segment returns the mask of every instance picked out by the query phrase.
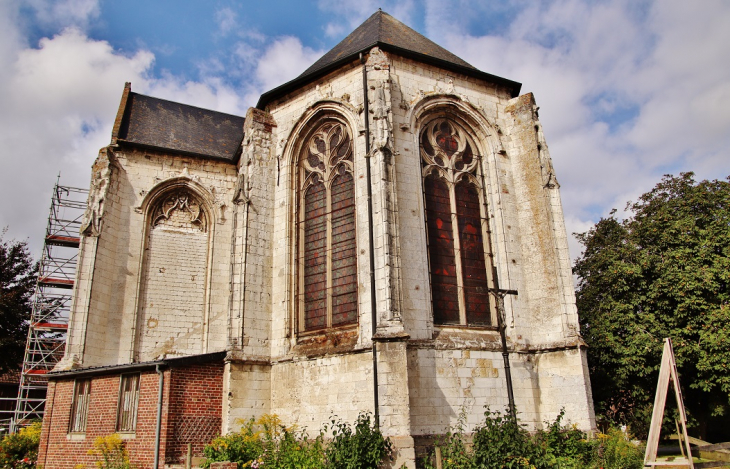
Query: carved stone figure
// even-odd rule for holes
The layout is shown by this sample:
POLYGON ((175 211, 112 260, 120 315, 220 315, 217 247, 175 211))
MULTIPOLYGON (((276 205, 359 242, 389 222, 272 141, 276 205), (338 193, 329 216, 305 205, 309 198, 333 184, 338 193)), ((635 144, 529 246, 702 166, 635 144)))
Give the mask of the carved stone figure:
POLYGON ((101 232, 105 201, 111 176, 111 163, 105 150, 102 150, 92 169, 93 173, 87 208, 83 216, 80 229, 81 234, 88 237, 98 237, 101 232))
POLYGON ((373 132, 371 136, 373 148, 376 150, 384 148, 388 146, 392 127, 391 120, 390 95, 389 83, 384 80, 378 80, 374 85, 370 86, 369 98, 373 132))

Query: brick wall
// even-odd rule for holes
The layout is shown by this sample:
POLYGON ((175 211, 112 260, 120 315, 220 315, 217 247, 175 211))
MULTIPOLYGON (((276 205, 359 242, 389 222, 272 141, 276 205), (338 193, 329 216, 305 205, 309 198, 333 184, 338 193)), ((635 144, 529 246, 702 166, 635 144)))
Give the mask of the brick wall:
MULTIPOLYGON (((94 439, 115 433, 117 405, 120 381, 119 375, 92 378, 86 433, 70 435, 68 431, 71 406, 73 396, 74 380, 60 380, 51 384, 52 392, 50 402, 51 411, 44 416, 43 428, 38 462, 46 469, 60 468, 73 468, 78 464, 85 464, 89 467, 93 467, 95 458, 87 454, 93 447, 94 439)), ((153 370, 141 374, 136 432, 133 437, 125 440, 125 445, 130 453, 132 463, 141 468, 152 466, 155 434, 158 381, 158 376, 153 370)), ((163 412, 163 425, 167 422, 163 412)), ((169 372, 164 373, 169 376, 169 372)))
POLYGON ((192 456, 202 456, 204 446, 213 438, 220 434, 221 424, 223 389, 223 374, 224 364, 218 364, 197 365, 178 369, 174 369, 170 382, 170 389, 168 413, 170 421, 166 431, 167 439, 165 458, 165 463, 172 464, 184 463, 187 450, 187 443, 192 444, 192 456))
MULTIPOLYGON (((50 410, 44 417, 38 463, 46 469, 71 469, 80 464, 88 468, 95 467, 95 458, 87 453, 92 449, 96 438, 115 433, 120 378, 118 374, 92 378, 86 434, 69 434, 68 430, 74 384, 74 379, 52 381, 49 387, 48 401, 50 410)), ((162 421, 160 448, 160 468, 166 461, 183 463, 186 452, 187 441, 182 441, 175 432, 181 416, 195 416, 216 419, 217 427, 213 433, 219 433, 222 395, 222 364, 205 364, 167 370, 164 375, 162 421)), ((153 370, 141 372, 138 411, 135 433, 123 436, 132 464, 139 469, 151 468, 153 464, 158 392, 158 374, 153 370)), ((194 455, 200 455, 205 442, 199 439, 193 441, 194 455)))

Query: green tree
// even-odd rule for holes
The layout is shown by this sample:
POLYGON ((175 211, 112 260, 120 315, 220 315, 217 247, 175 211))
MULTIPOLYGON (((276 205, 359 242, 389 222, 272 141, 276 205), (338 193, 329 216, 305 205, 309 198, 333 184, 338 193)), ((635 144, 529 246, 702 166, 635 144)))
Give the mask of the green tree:
POLYGON ((31 311, 31 297, 34 291, 38 265, 34 263, 26 242, 4 240, 5 230, 3 230, 0 240, 0 374, 12 369, 17 369, 22 361, 26 341, 28 321, 31 311))
POLYGON ((583 335, 590 348, 588 356, 597 411, 620 423, 631 423, 638 434, 647 431, 656 387, 664 337, 672 338, 686 406, 694 423, 693 431, 702 437, 726 441, 730 436, 726 423, 730 413, 730 184, 719 180, 695 182, 692 173, 682 173, 679 177, 665 176, 654 189, 628 205, 632 216, 624 220, 616 219, 614 211, 587 232, 575 235, 585 250, 575 263, 574 272, 578 277, 577 300, 583 335))

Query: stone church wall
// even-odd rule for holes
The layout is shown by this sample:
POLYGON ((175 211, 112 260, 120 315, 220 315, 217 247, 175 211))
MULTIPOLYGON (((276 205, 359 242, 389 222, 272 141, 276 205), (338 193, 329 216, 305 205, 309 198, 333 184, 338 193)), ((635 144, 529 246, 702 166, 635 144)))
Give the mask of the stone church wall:
MULTIPOLYGON (((231 237, 230 204, 236 181, 236 169, 230 163, 175 157, 149 151, 125 150, 98 157, 109 160, 108 190, 104 202, 103 224, 98 235, 85 237, 80 251, 81 260, 77 274, 80 282, 88 283, 83 295, 76 295, 72 311, 72 337, 66 359, 85 366, 99 366, 130 362, 134 359, 149 360, 165 354, 174 355, 226 350, 228 335, 229 282, 231 237), (162 189, 177 181, 196 186, 205 196, 209 219, 207 237, 209 241, 199 240, 197 252, 193 246, 171 245, 168 240, 155 244, 156 231, 150 239, 150 219, 143 206, 150 191, 162 189), (175 297, 190 295, 196 301, 199 326, 194 334, 196 338, 189 341, 191 327, 183 321, 171 321, 146 313, 156 292, 164 303, 164 295, 170 295, 171 289, 161 277, 177 283, 180 288, 171 293, 175 297), (186 256, 192 256, 186 266, 179 263, 186 256), (154 331, 162 321, 162 329, 154 331)), ((197 236, 192 231, 185 236, 197 236)))
POLYGON ((306 427, 315 434, 324 424, 329 424, 334 416, 346 422, 353 422, 361 411, 373 412, 372 353, 367 349, 364 353, 355 353, 279 363, 272 366, 272 384, 271 401, 272 411, 289 424, 295 424, 301 427, 306 427))

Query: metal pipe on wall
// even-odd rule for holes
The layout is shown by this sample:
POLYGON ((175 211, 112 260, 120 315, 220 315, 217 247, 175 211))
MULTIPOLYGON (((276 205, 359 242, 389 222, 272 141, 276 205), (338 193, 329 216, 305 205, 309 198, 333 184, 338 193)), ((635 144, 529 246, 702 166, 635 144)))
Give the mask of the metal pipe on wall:
POLYGON ((366 64, 364 55, 360 52, 360 59, 362 66, 363 83, 364 115, 364 120, 366 144, 366 152, 365 157, 367 162, 366 169, 367 200, 368 208, 369 261, 370 277, 371 314, 372 334, 373 375, 374 389, 374 418, 375 422, 379 427, 379 409, 378 386, 377 359, 377 344, 374 338, 376 331, 377 319, 376 306, 376 294, 374 264, 374 228, 372 202, 371 166, 370 165, 371 157, 369 121, 369 108, 366 64))
POLYGON ((158 399, 157 406, 156 429, 155 433, 154 456, 154 461, 153 465, 154 469, 158 469, 159 465, 160 435, 161 437, 161 420, 163 397, 164 375, 158 363, 155 369, 159 376, 158 383, 158 399))

